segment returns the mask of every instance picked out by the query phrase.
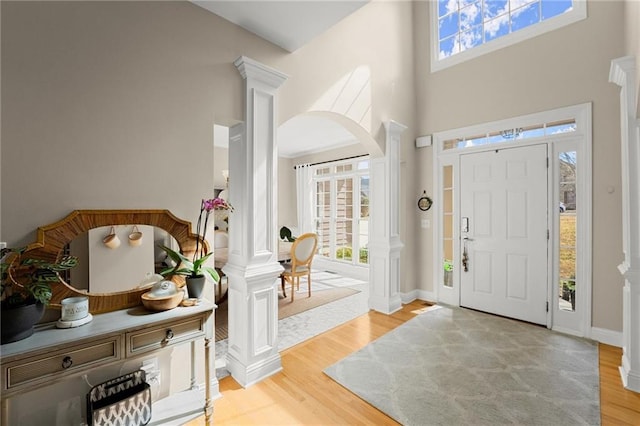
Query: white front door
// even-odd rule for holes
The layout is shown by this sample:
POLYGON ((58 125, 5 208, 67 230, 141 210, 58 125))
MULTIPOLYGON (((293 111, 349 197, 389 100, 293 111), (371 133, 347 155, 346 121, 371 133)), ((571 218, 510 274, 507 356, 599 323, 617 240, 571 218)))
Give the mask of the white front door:
POLYGON ((461 183, 461 250, 463 264, 466 256, 467 269, 462 265, 460 275, 460 305, 471 308, 539 324, 546 324, 547 318, 548 232, 547 209, 547 145, 534 145, 461 155, 460 171, 461 183))

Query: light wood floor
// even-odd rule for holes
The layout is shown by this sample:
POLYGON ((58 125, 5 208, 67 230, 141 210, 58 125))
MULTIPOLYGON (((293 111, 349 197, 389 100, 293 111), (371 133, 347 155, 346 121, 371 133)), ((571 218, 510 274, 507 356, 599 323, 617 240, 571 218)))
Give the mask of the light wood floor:
MULTIPOLYGON (((371 312, 289 349, 281 352, 283 371, 247 389, 243 389, 230 376, 220 380, 220 390, 223 397, 215 401, 214 420, 215 425, 284 425, 288 424, 309 425, 398 425, 395 421, 342 387, 324 374, 322 370, 364 346, 413 317, 413 311, 424 307, 423 302, 414 301, 395 314, 388 316, 375 312, 371 312)), ((619 348, 600 344, 601 417, 603 425, 640 425, 640 394, 625 390, 622 386, 618 370, 621 354, 619 348)), ((205 425, 202 417, 189 423, 189 426, 205 425)))

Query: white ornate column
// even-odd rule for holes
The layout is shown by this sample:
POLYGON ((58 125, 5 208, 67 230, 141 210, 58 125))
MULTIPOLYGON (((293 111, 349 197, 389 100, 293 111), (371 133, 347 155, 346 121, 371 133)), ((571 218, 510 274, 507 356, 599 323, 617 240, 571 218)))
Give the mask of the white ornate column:
POLYGON ((234 62, 245 81, 245 122, 230 128, 229 159, 229 201, 235 209, 229 218, 229 257, 223 271, 228 277, 229 328, 227 368, 238 383, 245 388, 281 370, 281 362, 278 350, 278 292, 274 285, 282 270, 277 260, 277 198, 276 99, 277 90, 286 79, 286 75, 248 58, 243 56, 234 62))
POLYGON ((621 153, 622 199, 623 247, 624 261, 618 268, 625 280, 623 291, 623 352, 620 371, 624 387, 640 393, 640 122, 637 118, 636 104, 636 73, 635 58, 631 56, 612 60, 609 81, 621 86, 621 106, 620 110, 621 120, 621 153))
POLYGON ((393 121, 384 122, 386 132, 385 157, 372 159, 370 163, 371 189, 371 221, 369 230, 370 269, 369 274, 371 284, 370 288, 369 307, 382 313, 389 314, 401 309, 401 300, 399 292, 400 280, 400 253, 403 247, 399 232, 400 157, 400 135, 407 127, 393 121))

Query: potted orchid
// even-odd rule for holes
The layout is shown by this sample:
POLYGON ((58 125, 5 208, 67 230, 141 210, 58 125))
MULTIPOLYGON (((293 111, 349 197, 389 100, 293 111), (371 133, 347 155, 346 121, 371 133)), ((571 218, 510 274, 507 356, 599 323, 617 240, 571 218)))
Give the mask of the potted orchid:
POLYGON ((223 199, 220 198, 202 199, 201 206, 196 228, 196 233, 198 237, 196 241, 196 248, 191 258, 166 246, 160 245, 159 247, 166 252, 168 257, 176 264, 160 272, 162 276, 181 275, 185 276, 188 293, 191 298, 201 298, 206 278, 216 283, 220 278, 215 268, 205 265, 205 263, 211 256, 213 252, 205 253, 205 249, 204 245, 200 243, 200 237, 204 240, 206 235, 210 212, 216 210, 224 210, 233 211, 233 207, 223 199))

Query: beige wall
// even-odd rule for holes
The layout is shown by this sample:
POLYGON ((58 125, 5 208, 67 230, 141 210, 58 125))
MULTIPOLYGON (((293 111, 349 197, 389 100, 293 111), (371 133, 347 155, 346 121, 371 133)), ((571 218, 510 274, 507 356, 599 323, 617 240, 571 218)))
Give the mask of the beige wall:
POLYGON ((180 217, 196 221, 200 199, 212 195, 212 124, 230 125, 242 119, 242 80, 232 61, 243 54, 291 75, 280 91, 280 122, 305 110, 342 75, 364 63, 372 68, 372 132, 379 138, 381 119, 390 117, 412 126, 414 110, 403 101, 412 91, 411 29, 404 29, 412 11, 409 4, 378 3, 368 5, 293 55, 190 3, 183 2, 2 2, 2 137, 2 238, 12 245, 33 242, 37 226, 54 222, 76 208, 168 208, 180 217), (375 48, 361 48, 370 41, 375 48))
POLYGON ((232 63, 241 53, 251 56, 280 53, 279 49, 190 3, 154 2, 2 2, 2 178, 2 236, 11 246, 34 241, 36 227, 59 220, 75 208, 168 208, 176 215, 194 222, 199 211, 200 198, 212 196, 213 123, 241 118, 242 80, 232 63), (227 40, 234 40, 235 48, 229 48, 227 40))
MULTIPOLYGON (((618 89, 608 82, 610 60, 623 55, 623 6, 621 2, 588 2, 588 19, 433 74, 429 74, 428 49, 418 50, 416 74, 430 77, 417 80, 419 122, 418 133, 425 134, 587 102, 593 103, 593 326, 614 330, 622 330, 621 305, 622 281, 616 267, 622 259, 620 218, 615 214, 621 204, 618 89), (611 194, 606 191, 611 186, 616 190, 611 194)), ((428 188, 432 188, 431 175, 432 148, 418 150, 419 162, 429 165, 419 179, 428 188)), ((416 21, 428 20, 428 4, 416 3, 416 21)), ((432 254, 424 257, 427 261, 420 264, 420 274, 430 274, 432 254)), ((428 40, 429 34, 426 27, 418 30, 416 25, 417 39, 428 40)))
POLYGON ((636 89, 638 90, 637 95, 637 114, 640 119, 640 1, 634 0, 625 0, 624 8, 625 26, 624 24, 625 36, 625 44, 624 55, 633 55, 636 59, 636 89))

